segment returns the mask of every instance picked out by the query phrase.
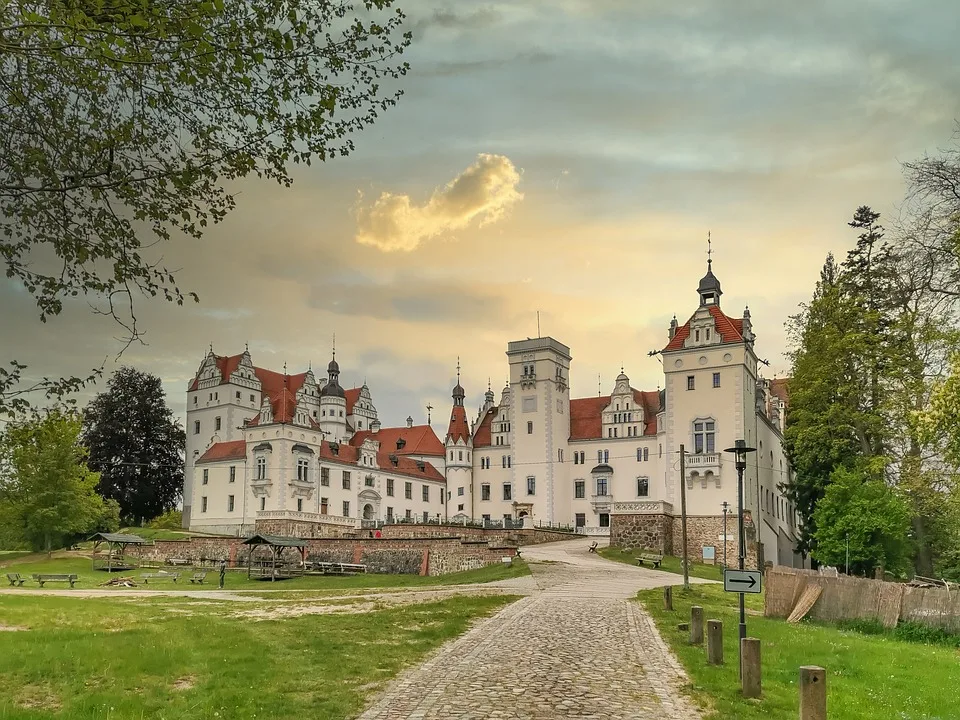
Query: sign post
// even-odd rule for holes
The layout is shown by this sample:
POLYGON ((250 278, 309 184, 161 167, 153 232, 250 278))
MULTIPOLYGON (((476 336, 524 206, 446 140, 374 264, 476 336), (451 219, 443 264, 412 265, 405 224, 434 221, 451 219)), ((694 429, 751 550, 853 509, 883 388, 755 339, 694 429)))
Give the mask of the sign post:
POLYGON ((762 592, 762 575, 759 571, 731 569, 724 569, 724 590, 727 592, 758 594, 762 592))

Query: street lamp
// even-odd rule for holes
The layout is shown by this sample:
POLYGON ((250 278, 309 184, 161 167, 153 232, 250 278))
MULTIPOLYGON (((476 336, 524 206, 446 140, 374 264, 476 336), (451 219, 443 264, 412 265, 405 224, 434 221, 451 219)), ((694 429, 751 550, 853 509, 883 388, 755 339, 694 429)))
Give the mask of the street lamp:
POLYGON ((725 570, 727 567, 727 515, 729 511, 729 503, 725 500, 722 504, 723 514, 723 566, 725 570))
MULTIPOLYGON (((738 475, 738 546, 739 550, 738 563, 739 570, 744 570, 746 544, 745 540, 743 486, 743 475, 747 465, 746 460, 747 453, 754 452, 755 448, 747 447, 745 440, 737 439, 734 446, 724 450, 735 455, 735 465, 738 475)), ((744 593, 739 593, 739 637, 742 641, 746 636, 744 593)))

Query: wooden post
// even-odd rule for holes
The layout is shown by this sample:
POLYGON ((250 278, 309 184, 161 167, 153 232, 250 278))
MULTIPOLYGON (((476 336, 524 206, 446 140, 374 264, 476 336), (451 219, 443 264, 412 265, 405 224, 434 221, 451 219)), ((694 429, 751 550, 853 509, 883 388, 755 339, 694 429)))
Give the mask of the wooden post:
POLYGON ((722 621, 713 619, 707 622, 707 662, 711 665, 723 665, 723 642, 722 621))
POLYGON ((664 609, 668 611, 673 611, 672 592, 672 586, 667 586, 663 588, 663 597, 664 609))
POLYGON ((817 666, 801 666, 800 673, 799 691, 800 695, 800 720, 826 720, 827 716, 826 679, 825 669, 817 666))
POLYGON ((685 462, 685 449, 683 443, 679 447, 681 503, 681 521, 682 553, 681 560, 683 572, 684 584, 684 591, 690 591, 689 580, 688 555, 686 501, 685 462))
POLYGON ((742 693, 745 698, 759 698, 761 694, 761 659, 760 640, 755 638, 742 638, 741 643, 741 677, 742 693))
POLYGON ((703 642, 704 629, 703 624, 703 608, 699 606, 693 606, 691 609, 691 617, 689 642, 693 645, 701 645, 703 642))

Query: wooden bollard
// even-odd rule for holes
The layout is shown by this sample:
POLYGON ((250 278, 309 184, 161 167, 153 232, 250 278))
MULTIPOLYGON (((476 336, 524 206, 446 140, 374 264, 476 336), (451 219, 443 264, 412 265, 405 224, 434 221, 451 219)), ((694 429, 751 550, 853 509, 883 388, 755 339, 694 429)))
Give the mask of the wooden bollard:
POLYGON ((723 665, 723 643, 722 622, 716 619, 707 621, 707 662, 711 665, 723 665))
POLYGON ((799 687, 800 697, 800 720, 827 720, 826 673, 824 668, 816 666, 801 666, 799 687))
POLYGON ((742 638, 741 643, 741 675, 742 693, 745 698, 759 698, 761 694, 761 659, 760 640, 755 638, 742 638))
POLYGON ((683 632, 688 632, 689 630, 690 624, 688 623, 680 623, 677 625, 678 631, 683 632))
POLYGON ((672 586, 667 586, 663 588, 663 598, 664 610, 669 611, 673 611, 672 586))
POLYGON ((703 618, 703 608, 699 606, 691 606, 690 634, 689 641, 691 645, 701 645, 703 642, 704 631, 703 618))

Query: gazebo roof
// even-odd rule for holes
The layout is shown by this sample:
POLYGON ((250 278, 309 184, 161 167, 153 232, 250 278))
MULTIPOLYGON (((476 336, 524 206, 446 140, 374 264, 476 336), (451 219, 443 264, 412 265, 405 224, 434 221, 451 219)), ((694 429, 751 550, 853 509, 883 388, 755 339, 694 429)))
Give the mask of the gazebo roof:
POLYGON ((138 536, 130 534, 112 533, 97 533, 88 539, 92 541, 104 541, 112 543, 131 544, 147 544, 148 541, 138 536))
POLYGON ((243 545, 269 545, 281 547, 302 547, 306 545, 306 541, 299 538, 292 537, 280 536, 257 534, 243 541, 243 545))

